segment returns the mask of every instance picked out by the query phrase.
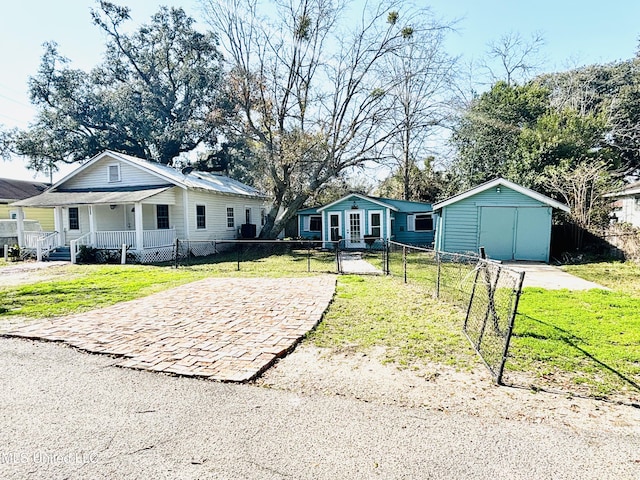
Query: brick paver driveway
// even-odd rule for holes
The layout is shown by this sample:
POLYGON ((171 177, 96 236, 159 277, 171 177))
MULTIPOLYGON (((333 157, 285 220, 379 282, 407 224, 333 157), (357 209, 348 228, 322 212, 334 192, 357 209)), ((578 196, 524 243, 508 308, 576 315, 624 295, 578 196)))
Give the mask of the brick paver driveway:
POLYGON ((211 278, 191 283, 143 298, 80 314, 43 321, 32 322, 15 328, 5 335, 64 342, 90 352, 110 354, 122 357, 115 365, 193 376, 200 376, 223 381, 246 381, 255 377, 270 366, 276 358, 285 354, 310 330, 317 325, 333 296, 335 288, 335 276, 318 276, 302 278, 211 278))

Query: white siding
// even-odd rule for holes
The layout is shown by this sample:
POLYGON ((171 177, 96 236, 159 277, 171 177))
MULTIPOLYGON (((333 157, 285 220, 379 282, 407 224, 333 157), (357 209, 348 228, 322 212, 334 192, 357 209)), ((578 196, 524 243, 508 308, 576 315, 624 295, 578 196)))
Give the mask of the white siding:
POLYGON ((105 157, 87 168, 64 183, 60 188, 68 189, 79 188, 94 188, 117 187, 158 185, 167 184, 167 180, 125 162, 112 160, 111 158, 105 157), (109 183, 109 165, 120 165, 120 181, 109 183))
MULTIPOLYGON (((188 239, 205 241, 219 239, 233 239, 238 238, 238 230, 245 220, 245 208, 251 208, 252 223, 256 224, 259 233, 260 227, 260 212, 264 204, 264 200, 217 194, 191 190, 188 195, 188 202, 189 228, 188 239), (206 210, 206 229, 196 229, 196 205, 204 205, 206 210), (227 229, 227 207, 234 207, 235 225, 233 229, 227 229)), ((185 238, 182 234, 179 238, 185 238)))
POLYGON ((633 197, 624 197, 620 199, 622 209, 616 212, 615 213, 618 218, 618 222, 622 223, 622 222, 631 224, 636 227, 640 227, 640 197, 637 199, 633 197))

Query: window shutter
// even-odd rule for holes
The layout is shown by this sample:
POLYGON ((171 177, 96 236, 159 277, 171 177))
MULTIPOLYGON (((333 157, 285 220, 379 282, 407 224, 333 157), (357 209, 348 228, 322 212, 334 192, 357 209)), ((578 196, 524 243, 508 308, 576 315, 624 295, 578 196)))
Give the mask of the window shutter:
POLYGON ((415 215, 411 214, 412 215, 407 215, 407 231, 415 231, 415 215))

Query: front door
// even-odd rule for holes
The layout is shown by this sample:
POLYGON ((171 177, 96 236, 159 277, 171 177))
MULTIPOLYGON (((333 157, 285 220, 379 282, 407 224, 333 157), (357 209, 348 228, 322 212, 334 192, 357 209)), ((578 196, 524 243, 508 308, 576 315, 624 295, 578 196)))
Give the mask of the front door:
POLYGON ((350 210, 347 214, 346 237, 346 241, 345 243, 347 248, 364 248, 363 224, 362 220, 363 216, 362 210, 350 210))

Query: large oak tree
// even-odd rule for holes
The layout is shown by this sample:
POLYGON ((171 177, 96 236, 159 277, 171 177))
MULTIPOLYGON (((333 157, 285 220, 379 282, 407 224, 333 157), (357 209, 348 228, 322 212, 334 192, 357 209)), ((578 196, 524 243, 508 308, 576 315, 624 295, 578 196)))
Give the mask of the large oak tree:
POLYGON ((219 126, 225 117, 225 102, 221 94, 222 70, 216 35, 212 33, 201 33, 194 28, 194 21, 181 9, 163 7, 152 17, 150 22, 131 34, 123 33, 123 26, 130 17, 128 9, 102 0, 98 10, 92 11, 93 23, 106 34, 107 40, 103 62, 89 72, 72 68, 69 61, 60 54, 55 43, 47 43, 39 71, 29 82, 31 101, 39 108, 36 120, 28 129, 18 133, 15 150, 30 159, 30 169, 47 170, 59 162, 76 162, 87 158, 105 149, 110 149, 169 165, 181 153, 190 151, 202 144, 216 144, 219 126))

